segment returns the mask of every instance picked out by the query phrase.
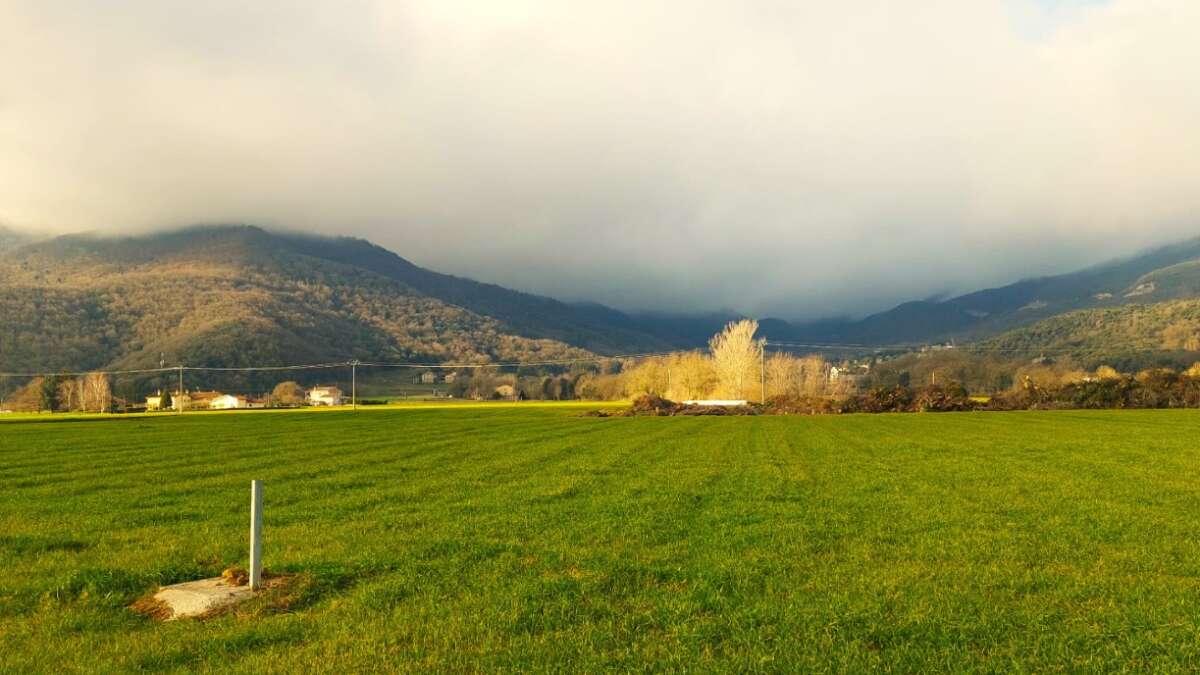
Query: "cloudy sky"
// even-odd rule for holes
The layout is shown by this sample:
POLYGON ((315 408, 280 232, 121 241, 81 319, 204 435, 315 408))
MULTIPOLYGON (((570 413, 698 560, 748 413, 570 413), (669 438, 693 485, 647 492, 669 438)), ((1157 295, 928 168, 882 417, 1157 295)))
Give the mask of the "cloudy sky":
POLYGON ((3 0, 0 14, 0 223, 35 230, 126 232, 194 223, 245 222, 367 237, 425 266, 569 299, 593 299, 624 308, 691 312, 721 308, 793 318, 868 312, 901 301, 1069 269, 1200 232, 1200 3, 1193 0, 773 0, 475 0, 292 2, 273 0, 3 0))

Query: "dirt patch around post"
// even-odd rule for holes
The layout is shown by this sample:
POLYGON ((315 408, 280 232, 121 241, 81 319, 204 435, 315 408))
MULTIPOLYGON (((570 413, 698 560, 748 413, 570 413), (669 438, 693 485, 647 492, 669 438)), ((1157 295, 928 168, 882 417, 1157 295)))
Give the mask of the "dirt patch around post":
POLYGON ((296 578, 292 575, 275 575, 264 572, 261 587, 252 590, 248 584, 248 574, 238 568, 228 568, 221 576, 174 584, 157 589, 154 593, 141 597, 129 606, 129 610, 158 621, 170 621, 187 618, 208 619, 234 611, 244 603, 252 606, 269 605, 275 600, 281 600, 287 605, 288 591, 296 578))

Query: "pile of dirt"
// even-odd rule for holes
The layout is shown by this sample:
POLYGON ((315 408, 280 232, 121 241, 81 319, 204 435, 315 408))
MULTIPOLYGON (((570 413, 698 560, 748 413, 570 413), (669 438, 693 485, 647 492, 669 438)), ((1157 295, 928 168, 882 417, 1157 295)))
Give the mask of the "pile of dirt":
POLYGON ((165 621, 171 619, 174 612, 168 604, 154 597, 152 593, 138 599, 128 607, 129 609, 139 614, 158 621, 165 621))
POLYGON ((780 396, 769 399, 765 404, 751 403, 736 406, 692 405, 671 401, 655 395, 647 395, 636 398, 629 409, 615 411, 601 410, 586 412, 582 416, 597 417, 673 416, 745 416, 768 415, 810 415, 860 413, 947 412, 982 409, 983 405, 969 398, 966 391, 956 385, 926 387, 916 391, 903 387, 880 388, 838 399, 821 397, 793 396, 780 396))
POLYGON ((243 586, 249 584, 249 573, 245 570, 239 567, 231 567, 226 569, 222 572, 221 576, 228 585, 235 586, 243 586))
POLYGON ((682 406, 677 403, 655 395, 645 395, 637 398, 632 402, 631 411, 633 415, 666 416, 676 414, 682 406))
POLYGON ((692 405, 676 402, 654 395, 646 395, 636 398, 629 409, 614 411, 599 410, 585 412, 580 416, 593 417, 673 416, 720 416, 743 415, 758 415, 763 413, 763 407, 756 405, 722 406, 692 405))

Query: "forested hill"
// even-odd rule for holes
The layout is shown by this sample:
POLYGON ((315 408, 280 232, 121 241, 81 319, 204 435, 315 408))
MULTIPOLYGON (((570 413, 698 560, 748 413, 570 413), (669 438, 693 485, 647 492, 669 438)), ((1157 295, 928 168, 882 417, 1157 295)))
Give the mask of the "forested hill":
POLYGON ((17 232, 0 225, 0 254, 17 247, 26 242, 27 238, 23 235, 17 232))
POLYGON ((350 359, 471 361, 584 357, 592 353, 653 350, 671 346, 668 341, 637 329, 632 319, 611 310, 580 309, 553 300, 425 270, 363 240, 273 233, 249 226, 197 227, 170 233, 118 238, 74 235, 0 250, 0 370, 16 371, 153 366, 160 362, 216 366, 276 364, 350 359))
POLYGON ((1185 368, 1200 360, 1200 298, 1149 304, 1130 304, 1110 308, 1079 310, 1048 318, 1025 327, 1018 328, 982 342, 980 347, 1017 359, 1045 356, 1053 360, 1069 357, 1076 365, 1091 370, 1105 364, 1126 372, 1157 366, 1185 368))
POLYGON ((1200 237, 1109 262, 1072 273, 1026 280, 998 288, 983 290, 941 301, 920 301, 910 302, 857 321, 828 321, 807 325, 777 326, 774 337, 832 342, 848 342, 880 345, 902 342, 927 342, 951 339, 971 340, 989 337, 1054 316, 1080 309, 1106 309, 1200 296, 1200 237))

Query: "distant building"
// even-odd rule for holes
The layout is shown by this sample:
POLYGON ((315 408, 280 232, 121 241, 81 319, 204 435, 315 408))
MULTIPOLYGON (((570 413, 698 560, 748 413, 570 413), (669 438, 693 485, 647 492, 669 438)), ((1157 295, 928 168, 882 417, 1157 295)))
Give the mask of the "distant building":
POLYGON ((513 398, 515 393, 514 385, 503 384, 496 387, 494 391, 497 398, 513 398))
POLYGON ((416 383, 427 384, 433 384, 437 382, 437 376, 434 372, 430 371, 425 372, 420 374, 417 378, 416 383))
POLYGON ((227 394, 222 394, 212 399, 209 404, 210 409, 235 409, 248 407, 246 398, 227 394))
POLYGON ((458 374, 452 371, 448 373, 444 376, 443 381, 447 384, 451 384, 455 382, 458 378, 458 374))
POLYGON ((212 407, 212 402, 218 398, 223 396, 222 392, 212 391, 196 391, 189 394, 185 393, 185 397, 189 399, 186 407, 194 409, 207 409, 212 407))
POLYGON ((337 386, 317 386, 310 389, 306 392, 306 400, 309 406, 339 406, 343 405, 343 392, 337 386))
POLYGON ((157 391, 155 395, 148 396, 146 399, 146 409, 148 412, 159 411, 163 410, 163 396, 161 391, 157 391))
POLYGON ((832 366, 829 371, 829 381, 833 384, 845 385, 852 386, 856 385, 868 374, 870 369, 869 365, 862 365, 844 364, 840 366, 832 366))
POLYGON ((185 410, 193 407, 191 404, 191 396, 185 391, 181 392, 177 390, 171 394, 171 404, 170 408, 174 410, 185 410))

